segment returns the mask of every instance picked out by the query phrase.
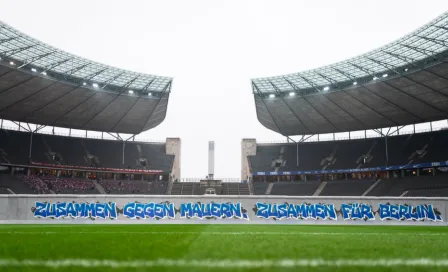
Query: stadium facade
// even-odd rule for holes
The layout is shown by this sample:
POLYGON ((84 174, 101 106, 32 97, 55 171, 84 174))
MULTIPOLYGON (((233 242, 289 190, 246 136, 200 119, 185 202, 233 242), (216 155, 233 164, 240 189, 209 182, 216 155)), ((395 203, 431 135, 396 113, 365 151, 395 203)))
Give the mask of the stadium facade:
MULTIPOLYGON (((383 47, 345 61, 312 70, 280 76, 252 79, 252 87, 258 121, 264 126, 286 137, 288 144, 259 144, 256 139, 242 139, 242 179, 252 179, 259 188, 258 194, 290 194, 309 195, 387 195, 391 190, 387 189, 374 191, 394 177, 404 178, 408 176, 435 176, 446 172, 448 164, 448 147, 446 143, 447 131, 435 131, 430 123, 448 118, 448 11, 434 20, 408 35, 383 47), (421 134, 402 135, 401 130, 405 127, 416 123, 429 123, 429 132, 421 134), (347 187, 341 182, 333 184, 336 189, 332 189, 333 181, 345 180, 356 179, 358 188, 351 193, 347 188, 355 188, 351 181, 347 187), (328 142, 309 142, 310 137, 321 134, 331 135, 328 142), (303 181, 295 189, 288 185, 282 189, 281 182, 303 181), (349 134, 347 140, 335 141, 337 133, 349 134), (368 138, 367 130, 374 130, 379 138, 368 138), (352 132, 363 135, 361 140, 350 137, 352 132)), ((447 192, 448 185, 441 184, 439 179, 433 183, 439 190, 427 194, 447 192)), ((404 194, 405 188, 422 190, 417 184, 416 189, 409 182, 391 195, 404 194)), ((418 195, 423 192, 407 192, 418 195)))

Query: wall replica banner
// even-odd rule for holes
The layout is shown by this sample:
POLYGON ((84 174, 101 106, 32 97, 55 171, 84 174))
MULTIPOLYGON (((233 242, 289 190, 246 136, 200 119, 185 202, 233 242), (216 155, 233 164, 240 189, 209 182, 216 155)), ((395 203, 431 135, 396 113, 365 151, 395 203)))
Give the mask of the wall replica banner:
POLYGON ((369 168, 349 169, 322 170, 309 170, 311 171, 305 170, 296 171, 262 172, 253 172, 252 175, 255 176, 268 176, 291 175, 305 175, 328 174, 335 174, 352 173, 367 172, 390 171, 402 170, 411 169, 425 168, 438 167, 443 167, 448 166, 448 160, 443 162, 436 162, 415 164, 401 165, 392 166, 374 167, 369 168))
POLYGON ((9 195, 0 197, 0 223, 36 223, 40 224, 83 223, 115 224, 119 223, 130 224, 245 224, 346 224, 447 225, 448 198, 351 198, 329 197, 293 197, 255 196, 239 197, 228 196, 224 197, 176 196, 124 196, 98 195, 94 196, 52 195, 9 195))

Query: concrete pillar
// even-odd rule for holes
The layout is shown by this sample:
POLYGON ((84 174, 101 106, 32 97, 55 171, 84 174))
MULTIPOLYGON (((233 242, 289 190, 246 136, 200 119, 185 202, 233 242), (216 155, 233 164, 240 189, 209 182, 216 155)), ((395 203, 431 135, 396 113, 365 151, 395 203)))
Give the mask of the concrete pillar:
POLYGON ((181 139, 179 138, 167 138, 166 141, 166 145, 165 150, 166 148, 166 154, 170 155, 174 155, 174 159, 172 171, 169 175, 172 176, 173 180, 177 180, 176 179, 180 181, 181 175, 181 166, 180 168, 181 162, 181 139))
POLYGON ((241 180, 246 180, 248 176, 252 176, 248 159, 248 156, 252 156, 256 155, 256 145, 257 147, 256 139, 242 139, 241 144, 241 180))

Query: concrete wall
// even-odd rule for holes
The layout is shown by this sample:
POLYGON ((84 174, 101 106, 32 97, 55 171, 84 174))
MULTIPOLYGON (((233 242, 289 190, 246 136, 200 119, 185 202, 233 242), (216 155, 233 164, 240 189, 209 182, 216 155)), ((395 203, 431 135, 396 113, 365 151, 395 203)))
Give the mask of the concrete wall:
POLYGON ((147 224, 258 224, 317 224, 382 225, 447 225, 446 220, 448 216, 448 198, 422 198, 318 197, 238 196, 213 197, 197 196, 151 196, 75 195, 6 195, 0 197, 0 223, 21 223, 60 224, 64 223, 87 224, 97 223, 102 224, 132 223, 147 224))

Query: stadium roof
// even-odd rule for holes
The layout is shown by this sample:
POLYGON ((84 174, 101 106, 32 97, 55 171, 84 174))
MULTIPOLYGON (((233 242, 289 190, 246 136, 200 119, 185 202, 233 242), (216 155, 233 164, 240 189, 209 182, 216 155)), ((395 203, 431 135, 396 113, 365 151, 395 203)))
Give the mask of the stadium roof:
POLYGON ((156 126, 162 122, 166 114, 167 105, 173 78, 143 74, 116 68, 88 60, 65 52, 45 44, 30 37, 0 21, 0 119, 77 129, 136 134, 156 126))
POLYGON ((360 56, 341 62, 316 69, 282 76, 252 79, 252 83, 258 119, 266 127, 287 136, 353 131, 405 125, 447 119, 448 113, 448 11, 428 24, 408 35, 388 45, 360 56))

